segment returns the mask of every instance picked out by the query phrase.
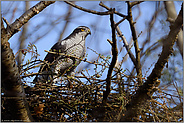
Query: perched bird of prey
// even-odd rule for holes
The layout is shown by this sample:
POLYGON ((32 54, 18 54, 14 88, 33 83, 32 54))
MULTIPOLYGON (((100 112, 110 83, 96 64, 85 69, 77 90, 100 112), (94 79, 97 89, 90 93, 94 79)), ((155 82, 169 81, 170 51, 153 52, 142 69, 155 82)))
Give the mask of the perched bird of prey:
POLYGON ((43 75, 37 75, 33 81, 34 82, 45 82, 49 80, 53 81, 54 83, 57 82, 57 77, 67 73, 67 75, 71 75, 72 73, 75 69, 80 63, 80 59, 77 58, 84 58, 86 50, 85 44, 85 40, 89 33, 90 35, 91 33, 91 32, 89 28, 85 26, 79 26, 66 38, 63 40, 58 41, 56 44, 54 44, 50 51, 52 51, 51 52, 47 54, 44 60, 48 63, 41 66, 39 72, 43 75), (50 53, 53 52, 55 53, 50 53), (76 57, 71 57, 74 56, 76 57))

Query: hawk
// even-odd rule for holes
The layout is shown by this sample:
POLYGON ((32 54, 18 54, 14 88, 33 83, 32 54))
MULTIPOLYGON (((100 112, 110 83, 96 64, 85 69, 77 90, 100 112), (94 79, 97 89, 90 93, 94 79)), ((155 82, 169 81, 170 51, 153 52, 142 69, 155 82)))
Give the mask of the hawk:
POLYGON ((46 56, 44 60, 47 64, 42 65, 40 68, 39 73, 41 73, 41 75, 36 75, 35 80, 34 78, 33 82, 45 82, 49 80, 52 80, 54 83, 57 82, 57 77, 58 77, 66 73, 67 75, 71 75, 74 71, 78 64, 79 66, 80 62, 80 59, 77 58, 84 58, 86 51, 85 44, 85 40, 88 35, 92 33, 91 32, 89 28, 85 26, 79 26, 66 38, 63 40, 58 41, 57 43, 53 45, 50 51, 46 56))

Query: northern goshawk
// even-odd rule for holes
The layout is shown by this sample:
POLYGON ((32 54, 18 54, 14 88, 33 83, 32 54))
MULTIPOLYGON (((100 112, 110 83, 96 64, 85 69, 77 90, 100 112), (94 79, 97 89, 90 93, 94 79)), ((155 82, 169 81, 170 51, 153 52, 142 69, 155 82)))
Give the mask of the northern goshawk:
POLYGON ((80 63, 80 59, 77 58, 84 58, 86 50, 85 45, 85 40, 89 33, 90 35, 91 33, 91 32, 89 28, 85 26, 79 26, 66 38, 63 40, 58 41, 51 49, 51 52, 47 54, 44 60, 47 64, 42 65, 40 68, 39 73, 43 75, 36 75, 35 80, 34 78, 33 82, 45 82, 49 80, 54 82, 54 84, 57 80, 57 77, 62 75, 65 73, 67 73, 67 75, 71 75, 71 74, 80 63), (50 53, 53 52, 55 53, 50 53), (71 57, 74 56, 76 57, 71 57))

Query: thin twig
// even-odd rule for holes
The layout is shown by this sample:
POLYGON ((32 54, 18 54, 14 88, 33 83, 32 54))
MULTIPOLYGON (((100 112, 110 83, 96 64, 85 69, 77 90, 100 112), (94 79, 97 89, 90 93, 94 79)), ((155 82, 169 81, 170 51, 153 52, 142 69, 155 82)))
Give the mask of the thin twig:
MULTIPOLYGON (((104 64, 94 62, 88 61, 85 59, 81 58, 71 55, 63 53, 59 53, 60 56, 61 55, 69 57, 72 57, 80 60, 91 64, 99 65, 103 65, 104 64)), ((59 54, 56 52, 55 52, 44 50, 46 52, 54 54, 59 54)))
POLYGON ((2 18, 4 22, 5 22, 7 26, 10 26, 9 22, 3 17, 4 18, 2 18))
POLYGON ((113 13, 113 11, 100 12, 88 9, 86 9, 82 7, 78 6, 73 3, 68 1, 63 1, 66 3, 72 6, 73 6, 73 7, 86 12, 99 15, 108 15, 113 13))
MULTIPOLYGON (((127 16, 123 14, 116 11, 113 12, 121 17, 125 17, 127 16)), ((105 5, 101 2, 100 1, 99 5, 107 9, 108 10, 110 10, 110 8, 105 5)))
POLYGON ((115 24, 115 28, 116 27, 127 18, 125 16, 124 18, 120 20, 120 21, 115 24))

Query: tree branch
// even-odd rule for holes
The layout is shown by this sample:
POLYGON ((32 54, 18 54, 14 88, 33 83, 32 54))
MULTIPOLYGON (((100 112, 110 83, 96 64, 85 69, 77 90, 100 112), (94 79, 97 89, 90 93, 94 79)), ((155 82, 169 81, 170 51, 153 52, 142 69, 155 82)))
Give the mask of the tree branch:
MULTIPOLYGON (((23 49, 24 47, 25 42, 26 38, 26 34, 28 29, 28 23, 24 25, 20 36, 19 38, 20 44, 19 45, 19 49, 23 49)), ((22 62, 22 52, 18 52, 17 60, 18 62, 18 66, 20 66, 22 62)), ((30 8, 29 1, 25 1, 25 11, 26 11, 30 8)))
POLYGON ((145 1, 133 1, 135 2, 131 2, 130 5, 131 8, 136 5, 141 3, 145 1))
MULTIPOLYGON (((140 61, 139 59, 139 62, 137 62, 139 57, 137 57, 135 58, 131 51, 127 42, 125 38, 121 32, 118 26, 118 24, 125 20, 125 19, 129 19, 127 17, 129 16, 122 16, 125 17, 121 20, 119 21, 121 22, 115 23, 116 32, 117 31, 119 35, 122 39, 125 47, 131 59, 135 66, 137 71, 138 71, 137 74, 138 75, 138 82, 142 80, 140 79, 139 78, 143 77, 142 76, 142 74, 141 69, 139 64, 141 63, 139 63, 140 61)), ((132 23, 132 25, 130 24, 133 29, 134 33, 132 34, 134 34, 133 36, 134 38, 132 39, 135 39, 134 42, 136 41, 137 42, 136 34, 134 26, 133 20, 131 21, 132 23)), ((107 9, 108 10, 110 10, 110 8, 106 6, 105 6, 101 1, 99 5, 107 9)), ((138 43, 136 43, 134 43, 134 47, 136 44, 136 49, 140 49, 138 48, 137 47, 138 43)), ((117 12, 117 11, 113 12, 119 15, 120 14, 122 14, 117 12)), ((140 3, 142 2, 136 2, 136 4, 140 3)), ((137 54, 139 56, 140 56, 140 52, 139 51, 139 55, 137 54)), ((135 4, 134 2, 133 5, 135 4)), ((132 19, 132 15, 131 18, 132 19)))
POLYGON ((107 98, 110 92, 111 84, 111 78, 113 70, 114 67, 117 61, 117 59, 118 51, 116 42, 115 27, 113 18, 113 14, 110 14, 110 18, 112 33, 112 43, 110 43, 112 47, 112 55, 113 55, 112 59, 108 72, 106 80, 107 85, 106 83, 106 91, 103 92, 103 104, 105 104, 107 100, 107 98))
POLYGON ((21 16, 17 19, 16 20, 16 21, 8 26, 7 25, 6 31, 7 29, 7 36, 9 40, 13 35, 19 31, 20 31, 20 28, 26 23, 34 16, 40 12, 45 8, 51 4, 55 2, 56 1, 42 1, 40 2, 31 8, 27 11, 21 16))
POLYGON ((135 67, 137 67, 137 63, 135 58, 133 54, 130 49, 130 48, 126 39, 123 35, 118 26, 117 25, 116 30, 118 34, 121 38, 123 41, 125 47, 133 63, 135 67))
POLYGON ((100 12, 92 10, 86 9, 82 7, 78 6, 73 3, 68 1, 63 1, 66 3, 72 6, 73 6, 73 7, 86 12, 99 15, 108 15, 113 13, 113 11, 100 12))
MULTIPOLYGON (((171 25, 172 23, 172 19, 174 21, 176 19, 177 15, 175 8, 175 6, 173 2, 174 1, 164 1, 164 3, 168 18, 167 17, 167 21, 169 21, 171 25)), ((183 33, 182 29, 181 29, 178 35, 178 38, 176 43, 179 49, 180 53, 183 59, 183 33)))
MULTIPOLYGON (((113 12, 121 17, 125 17, 127 16, 123 14, 116 11, 113 12)), ((99 5, 107 9, 108 10, 110 10, 110 8, 105 5, 101 2, 100 1, 99 5)))
POLYGON ((135 22, 133 22, 132 13, 132 8, 130 7, 132 7, 130 2, 128 1, 127 0, 128 8, 128 14, 127 19, 129 22, 132 33, 132 38, 133 36, 135 50, 136 56, 136 62, 137 62, 136 66, 137 64, 136 68, 138 80, 138 85, 141 85, 142 83, 142 78, 141 80, 142 76, 142 73, 140 59, 140 51, 137 38, 136 31, 134 26, 135 22))
POLYGON ((172 26, 171 24, 171 29, 168 36, 163 40, 164 44, 162 50, 162 52, 154 68, 144 84, 136 91, 136 93, 131 100, 126 106, 126 111, 124 115, 125 116, 121 115, 120 121, 132 121, 132 119, 134 116, 135 118, 138 113, 138 108, 142 105, 143 105, 150 99, 152 95, 156 90, 152 89, 155 87, 153 86, 158 86, 159 80, 157 80, 161 77, 161 73, 165 65, 173 51, 173 46, 177 38, 177 36, 180 30, 183 26, 183 5, 182 3, 182 7, 178 16, 176 20, 172 26))

